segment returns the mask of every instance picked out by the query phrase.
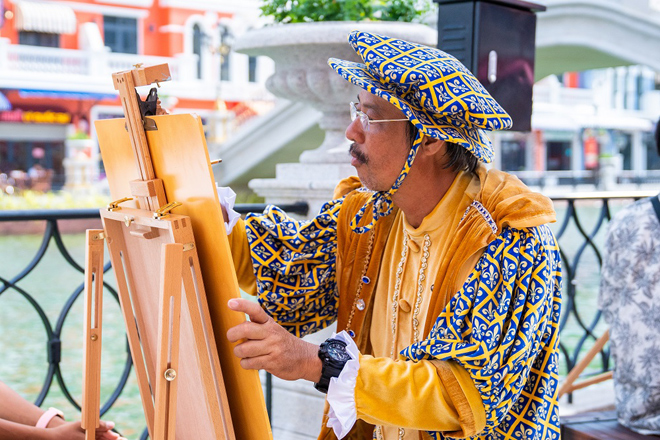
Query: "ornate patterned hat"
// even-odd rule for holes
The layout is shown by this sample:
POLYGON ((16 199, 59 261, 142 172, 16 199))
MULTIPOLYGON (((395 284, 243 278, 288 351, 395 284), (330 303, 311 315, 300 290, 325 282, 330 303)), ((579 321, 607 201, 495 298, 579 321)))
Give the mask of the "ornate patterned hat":
POLYGON ((438 49, 401 40, 354 30, 349 37, 349 43, 364 61, 365 64, 330 58, 328 64, 339 74, 347 80, 367 91, 386 100, 401 110, 406 116, 423 134, 458 144, 469 150, 474 156, 487 163, 491 162, 493 157, 492 143, 483 130, 498 130, 511 128, 512 120, 504 110, 490 95, 471 72, 454 57, 438 49))

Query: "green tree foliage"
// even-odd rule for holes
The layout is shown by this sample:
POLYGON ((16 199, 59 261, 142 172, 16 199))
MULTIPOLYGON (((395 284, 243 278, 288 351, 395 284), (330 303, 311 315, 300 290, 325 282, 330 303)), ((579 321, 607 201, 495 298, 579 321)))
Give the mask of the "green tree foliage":
POLYGON ((264 0, 261 10, 264 16, 272 16, 276 22, 285 23, 293 23, 323 21, 354 21, 371 20, 415 22, 431 10, 432 0, 264 0))

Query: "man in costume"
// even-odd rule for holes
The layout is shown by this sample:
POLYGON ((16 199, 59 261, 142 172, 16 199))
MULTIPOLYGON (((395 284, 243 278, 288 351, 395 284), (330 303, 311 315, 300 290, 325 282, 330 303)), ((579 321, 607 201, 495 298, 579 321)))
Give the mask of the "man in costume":
POLYGON ((561 298, 561 272, 558 248, 547 223, 556 220, 551 200, 529 191, 517 178, 498 171, 488 171, 482 163, 492 161, 493 147, 483 130, 510 129, 512 120, 465 67, 453 57, 437 49, 358 31, 351 33, 349 42, 365 63, 329 59, 329 64, 339 75, 362 89, 355 104, 351 103, 352 121, 346 131, 358 177, 341 182, 332 201, 311 221, 296 221, 272 206, 262 215, 251 215, 234 226, 229 240, 241 288, 258 296, 259 304, 239 299, 228 302, 231 309, 249 314, 252 320, 228 330, 243 368, 264 369, 284 379, 307 379, 328 396, 321 439, 420 439, 424 438, 533 439, 559 439, 557 396, 558 328, 561 298), (338 334, 318 347, 298 338, 336 322, 338 334))
MULTIPOLYGON (((660 310, 660 201, 657 196, 640 200, 621 210, 611 220, 606 238, 599 296, 599 305, 605 320, 610 326, 611 351, 614 361, 614 384, 618 422, 625 426, 644 435, 660 435, 660 367, 657 360, 660 355, 660 322, 657 317, 660 310)), ((655 142, 660 155, 660 119, 655 129, 655 142)))

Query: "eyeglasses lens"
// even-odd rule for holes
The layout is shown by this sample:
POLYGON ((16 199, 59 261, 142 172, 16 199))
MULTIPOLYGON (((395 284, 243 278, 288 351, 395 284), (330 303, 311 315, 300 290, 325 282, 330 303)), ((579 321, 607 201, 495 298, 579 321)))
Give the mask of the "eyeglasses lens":
POLYGON ((369 117, 364 113, 358 110, 357 111, 356 104, 352 102, 350 104, 350 114, 352 122, 353 120, 354 122, 356 118, 359 118, 363 129, 368 132, 369 126, 369 117))

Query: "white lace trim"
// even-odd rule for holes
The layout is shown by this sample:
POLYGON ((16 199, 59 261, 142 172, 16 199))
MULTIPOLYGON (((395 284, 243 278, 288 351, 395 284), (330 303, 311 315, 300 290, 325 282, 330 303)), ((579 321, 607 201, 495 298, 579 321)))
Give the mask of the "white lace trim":
POLYGON ((229 235, 240 217, 240 214, 233 210, 235 203, 236 197, 236 193, 229 187, 220 187, 216 182, 216 186, 218 194, 218 199, 221 205, 227 210, 229 221, 225 222, 226 232, 229 235))
POLYGON ((497 234, 498 228, 496 223, 487 209, 479 202, 475 200, 468 206, 466 210, 459 223, 463 221, 471 208, 475 208, 488 224, 494 234, 497 234))
POLYGON ((336 335, 336 338, 341 340, 347 343, 347 350, 351 358, 345 365, 339 376, 335 378, 331 378, 328 390, 327 398, 330 408, 328 414, 328 418, 327 427, 332 428, 338 439, 344 438, 350 431, 356 422, 357 414, 355 400, 355 390, 358 373, 360 367, 359 362, 359 351, 355 343, 345 330, 336 335))

